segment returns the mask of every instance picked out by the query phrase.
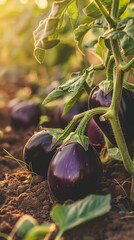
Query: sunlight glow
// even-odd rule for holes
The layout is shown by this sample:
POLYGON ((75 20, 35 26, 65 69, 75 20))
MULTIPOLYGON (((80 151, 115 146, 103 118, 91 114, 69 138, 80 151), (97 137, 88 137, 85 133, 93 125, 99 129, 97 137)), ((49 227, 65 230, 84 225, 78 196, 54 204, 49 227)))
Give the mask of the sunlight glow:
POLYGON ((46 8, 48 5, 48 1, 46 0, 35 0, 36 4, 41 8, 46 8))
POLYGON ((21 3, 26 4, 27 2, 27 0, 20 0, 21 3))
POLYGON ((4 4, 6 1, 7 0, 0 0, 0 4, 4 4))

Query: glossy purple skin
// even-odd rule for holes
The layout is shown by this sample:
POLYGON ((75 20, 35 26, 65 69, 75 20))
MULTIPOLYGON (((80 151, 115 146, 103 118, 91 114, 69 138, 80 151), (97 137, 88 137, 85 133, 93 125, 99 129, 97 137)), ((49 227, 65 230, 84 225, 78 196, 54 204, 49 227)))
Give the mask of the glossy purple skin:
POLYGON ((62 202, 70 199, 77 200, 82 198, 92 193, 94 193, 100 181, 102 173, 102 166, 97 154, 94 148, 90 145, 86 152, 83 147, 78 143, 74 142, 76 143, 71 143, 63 147, 57 151, 52 160, 49 166, 48 171, 48 184, 51 191, 57 200, 62 202))
MULTIPOLYGON (((133 112, 134 108, 132 96, 132 93, 129 91, 125 89, 123 89, 121 102, 119 112, 119 116, 120 122, 122 129, 126 142, 128 145, 131 144, 134 139, 134 116, 133 112)), ((93 91, 91 96, 89 100, 89 108, 91 109, 97 107, 102 107, 102 106, 106 107, 110 106, 112 98, 112 91, 105 95, 105 94, 97 85, 93 91)), ((100 121, 100 115, 96 115, 95 114, 94 119, 98 125, 104 133, 109 140, 113 145, 117 145, 111 126, 108 120, 107 120, 104 122, 100 121)))
POLYGON ((52 148, 51 146, 52 142, 52 135, 50 135, 47 131, 43 130, 39 132, 34 134, 28 141, 25 145, 23 151, 23 159, 27 165, 28 170, 33 172, 44 177, 46 180, 47 176, 48 167, 52 158, 56 151, 56 148, 52 148))
POLYGON ((102 147, 104 144, 104 138, 103 134, 101 130, 93 118, 89 121, 89 122, 87 126, 86 133, 87 137, 88 136, 91 143, 94 147, 102 147))
POLYGON ((11 115, 11 121, 14 127, 17 128, 27 128, 32 125, 37 125, 39 122, 41 114, 41 110, 39 106, 39 105, 36 104, 30 101, 24 101, 26 102, 21 102, 17 104, 15 104, 15 106, 11 108, 10 117, 11 115))

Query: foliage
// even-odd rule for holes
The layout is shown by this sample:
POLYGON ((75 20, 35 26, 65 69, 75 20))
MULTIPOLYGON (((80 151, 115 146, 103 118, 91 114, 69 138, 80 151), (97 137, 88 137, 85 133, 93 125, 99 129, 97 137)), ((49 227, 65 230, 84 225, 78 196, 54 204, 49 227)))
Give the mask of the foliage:
MULTIPOLYGON (((110 106, 106 108, 102 106, 101 109, 94 108, 94 112, 89 109, 80 123, 75 132, 81 135, 84 134, 84 131, 89 120, 97 114, 100 113, 100 121, 105 121, 109 119, 117 146, 112 147, 118 147, 114 157, 118 159, 123 159, 124 165, 127 171, 134 177, 134 165, 129 153, 128 147, 126 144, 123 133, 123 129, 121 129, 119 116, 118 115, 118 111, 122 95, 122 90, 123 86, 132 93, 133 91, 133 85, 128 82, 128 77, 132 72, 134 65, 134 58, 129 55, 134 53, 134 20, 133 15, 134 5, 129 0, 117 1, 106 0, 104 1, 100 0, 84 1, 82 5, 78 0, 63 0, 61 1, 54 1, 51 8, 48 16, 42 21, 34 32, 35 49, 34 53, 37 60, 41 63, 44 61, 47 50, 54 47, 59 44, 62 39, 61 33, 63 28, 63 21, 67 15, 70 20, 70 30, 71 28, 74 36, 74 41, 82 54, 85 54, 88 50, 93 52, 96 57, 102 63, 98 65, 94 65, 89 68, 84 68, 82 72, 73 73, 70 79, 62 84, 48 95, 44 101, 45 104, 65 95, 69 95, 69 99, 64 108, 63 114, 66 114, 69 109, 73 106, 76 101, 81 95, 83 91, 86 91, 89 96, 89 102, 90 100, 91 92, 94 85, 95 73, 98 71, 103 70, 105 73, 108 85, 111 86, 113 93, 112 101, 110 106), (90 36, 94 36, 90 42, 90 36), (129 71, 129 75, 125 73, 129 71)), ((107 92, 103 86, 104 95, 107 95, 107 92)), ((113 150, 108 150, 109 154, 113 154, 113 150)), ((130 197, 133 202, 133 193, 131 193, 130 197)), ((74 118, 71 123, 74 124, 74 118)), ((134 190, 132 186, 131 191, 134 190)))

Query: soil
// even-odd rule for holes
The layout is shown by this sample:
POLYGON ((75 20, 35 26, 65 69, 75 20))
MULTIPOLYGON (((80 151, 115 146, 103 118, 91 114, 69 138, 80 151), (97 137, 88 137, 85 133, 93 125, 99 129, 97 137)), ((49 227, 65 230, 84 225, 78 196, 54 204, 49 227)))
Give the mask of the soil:
MULTIPOLYGON (((0 86, 1 93, 5 96, 6 101, 5 105, 1 104, 0 107, 0 129, 3 133, 0 138, 0 232, 7 234, 9 234, 19 218, 25 214, 29 214, 38 220, 39 224, 45 221, 51 221, 49 214, 52 207, 56 202, 49 191, 47 183, 42 177, 36 175, 31 179, 27 170, 22 168, 9 154, 18 159, 22 160, 22 156, 23 148, 28 139, 32 136, 35 131, 38 131, 38 127, 32 126, 26 130, 22 129, 17 130, 13 128, 11 124, 9 111, 7 105, 9 100, 14 97, 18 88, 12 83, 7 89, 6 85, 0 86)), ((103 165, 104 171, 103 176, 99 188, 97 189, 97 193, 102 194, 111 193, 112 196, 111 209, 109 213, 105 215, 73 229, 65 233, 62 239, 65 240, 132 240, 134 235, 134 212, 129 200, 130 184, 131 178, 124 168, 122 162, 113 161, 103 165)), ((1 237, 0 240, 5 239, 1 237)))

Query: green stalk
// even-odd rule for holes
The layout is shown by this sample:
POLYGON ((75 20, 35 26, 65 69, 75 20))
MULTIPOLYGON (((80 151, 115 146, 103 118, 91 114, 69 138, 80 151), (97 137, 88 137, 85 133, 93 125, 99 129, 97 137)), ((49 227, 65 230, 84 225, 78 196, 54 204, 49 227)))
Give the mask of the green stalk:
POLYGON ((57 145, 58 142, 60 142, 64 141, 71 132, 75 126, 78 121, 79 120, 85 115, 87 111, 83 112, 79 114, 75 115, 68 125, 66 127, 61 135, 62 136, 60 136, 56 139, 57 140, 53 142, 53 148, 56 144, 57 145))
MULTIPOLYGON (((129 173, 133 176, 134 176, 134 162, 132 161, 128 151, 128 148, 127 148, 123 133, 122 132, 122 131, 119 120, 118 115, 116 118, 114 117, 110 120, 111 122, 112 127, 113 131, 116 141, 121 153, 123 159, 124 165, 126 169, 128 172, 129 173)), ((134 188, 133 190, 134 193, 134 188)), ((134 187, 134 183, 133 186, 134 187)))
POLYGON ((122 65, 123 60, 122 59, 121 53, 118 41, 113 39, 110 39, 110 43, 112 50, 116 63, 117 64, 119 64, 119 66, 122 65))
POLYGON ((116 20, 115 22, 113 18, 112 18, 103 4, 100 0, 95 0, 95 2, 101 13, 103 14, 107 21, 110 25, 112 27, 116 27, 116 20))
POLYGON ((113 78, 114 62, 115 62, 114 57, 112 54, 109 58, 109 60, 107 64, 107 75, 106 73, 107 77, 107 80, 112 80, 113 78))
POLYGON ((117 18, 118 14, 119 4, 119 0, 113 0, 112 8, 111 11, 111 15, 113 18, 117 18))
POLYGON ((107 112, 108 108, 106 107, 96 107, 96 108, 88 110, 85 115, 83 119, 82 119, 75 132, 79 135, 84 135, 85 133, 85 131, 87 124, 92 117, 97 114, 103 114, 107 112))
POLYGON ((84 82, 84 89, 89 96, 91 89, 87 83, 88 82, 84 82))
POLYGON ((120 67, 122 71, 127 72, 133 67, 134 67, 134 58, 132 58, 129 62, 125 64, 121 64, 120 67))

